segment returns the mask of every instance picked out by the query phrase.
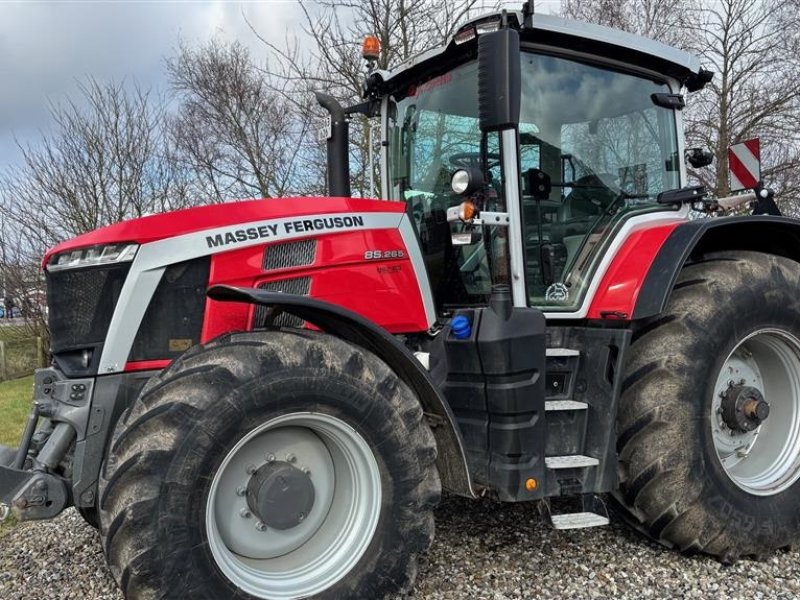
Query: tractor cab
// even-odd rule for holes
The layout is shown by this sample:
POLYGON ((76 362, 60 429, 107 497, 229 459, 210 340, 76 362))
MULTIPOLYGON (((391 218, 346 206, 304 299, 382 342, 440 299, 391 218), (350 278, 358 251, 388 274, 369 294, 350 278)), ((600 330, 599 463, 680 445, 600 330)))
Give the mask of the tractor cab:
POLYGON ((624 223, 637 216, 681 210, 681 204, 658 202, 659 194, 687 185, 681 124, 682 88, 700 89, 706 76, 691 56, 659 43, 594 25, 524 11, 487 15, 463 26, 446 47, 429 52, 389 73, 375 72, 367 78, 367 93, 380 108, 383 135, 382 185, 384 198, 405 202, 418 235, 439 313, 486 303, 495 283, 510 284, 516 306, 536 306, 550 313, 578 313, 607 245, 624 223))

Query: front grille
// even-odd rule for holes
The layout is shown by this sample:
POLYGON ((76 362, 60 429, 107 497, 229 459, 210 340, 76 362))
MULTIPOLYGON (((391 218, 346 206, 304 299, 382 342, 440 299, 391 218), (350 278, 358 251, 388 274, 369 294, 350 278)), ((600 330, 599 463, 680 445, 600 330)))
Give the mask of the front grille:
POLYGON ((317 239, 309 239, 293 242, 287 242, 269 245, 264 249, 263 264, 263 270, 267 271, 271 270, 312 265, 315 259, 317 239))
POLYGON ((62 351, 90 347, 104 342, 121 290, 130 267, 129 263, 97 267, 93 267, 46 272, 48 311, 48 323, 50 331, 52 352, 56 354, 62 351))
MULTIPOLYGON (((308 277, 298 278, 270 282, 259 284, 257 288, 265 290, 305 296, 309 294, 311 278, 308 277)), ((278 327, 285 327, 302 328, 305 324, 304 320, 292 315, 283 313, 273 320, 272 325, 278 327)), ((254 315, 254 328, 264 327, 269 313, 269 307, 258 305, 254 315)))
POLYGON ((133 361, 170 359, 178 356, 190 347, 200 342, 210 265, 210 256, 199 258, 171 265, 166 269, 145 313, 132 347, 129 360, 133 361))

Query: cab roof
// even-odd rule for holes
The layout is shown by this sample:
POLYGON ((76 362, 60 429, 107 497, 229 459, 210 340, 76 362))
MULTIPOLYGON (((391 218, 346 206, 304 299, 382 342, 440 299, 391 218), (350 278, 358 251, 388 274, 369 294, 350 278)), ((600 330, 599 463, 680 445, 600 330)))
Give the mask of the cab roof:
MULTIPOLYGON (((533 14, 528 26, 524 26, 524 17, 522 11, 507 11, 508 25, 519 30, 523 47, 527 43, 615 60, 621 63, 650 70, 667 77, 675 78, 690 91, 700 90, 709 79, 711 73, 703 70, 697 57, 687 52, 648 38, 603 26, 545 14, 533 14)), ((473 19, 463 25, 450 40, 447 45, 428 51, 400 64, 385 77, 385 86, 390 89, 396 89, 426 76, 427 72, 440 71, 477 55, 477 38, 458 45, 454 39, 462 32, 477 25, 500 20, 502 12, 493 12, 473 19)))

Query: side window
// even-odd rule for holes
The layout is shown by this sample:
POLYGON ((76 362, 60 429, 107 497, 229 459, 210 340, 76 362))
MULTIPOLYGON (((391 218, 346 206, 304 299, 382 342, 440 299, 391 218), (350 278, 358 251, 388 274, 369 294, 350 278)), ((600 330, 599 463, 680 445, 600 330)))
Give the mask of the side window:
POLYGON ((677 175, 665 170, 664 164, 671 156, 658 142, 665 137, 659 134, 658 110, 654 107, 622 115, 583 122, 563 124, 561 128, 561 147, 564 153, 575 157, 571 164, 572 170, 566 180, 577 181, 594 174, 608 185, 634 196, 653 196, 662 190, 677 187, 677 175), (665 179, 676 179, 675 183, 665 179))

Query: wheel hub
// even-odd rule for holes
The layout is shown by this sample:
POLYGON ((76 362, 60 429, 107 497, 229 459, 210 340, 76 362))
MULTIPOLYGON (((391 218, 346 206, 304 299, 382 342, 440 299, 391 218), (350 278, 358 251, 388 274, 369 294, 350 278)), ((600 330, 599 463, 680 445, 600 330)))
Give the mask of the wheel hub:
POLYGON ((276 461, 263 464, 248 481, 246 498, 250 510, 267 526, 279 530, 287 530, 297 526, 305 520, 314 505, 315 495, 314 485, 307 473, 284 461, 276 461))
POLYGON ((770 407, 759 390, 753 387, 745 385, 735 385, 729 387, 725 393, 721 404, 723 421, 731 430, 745 433, 753 431, 759 427, 767 418, 770 412, 770 407))

